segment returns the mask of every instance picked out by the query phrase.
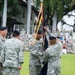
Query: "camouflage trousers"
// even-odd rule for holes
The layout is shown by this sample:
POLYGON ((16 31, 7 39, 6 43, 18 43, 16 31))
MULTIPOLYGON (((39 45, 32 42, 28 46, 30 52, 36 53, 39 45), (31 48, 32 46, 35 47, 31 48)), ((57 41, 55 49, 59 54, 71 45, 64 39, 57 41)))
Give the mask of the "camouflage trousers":
POLYGON ((38 75, 41 69, 41 65, 39 66, 34 66, 30 65, 29 67, 30 71, 30 75, 38 75))
POLYGON ((0 65, 0 75, 3 75, 3 67, 1 62, 0 65))
POLYGON ((20 70, 18 68, 14 68, 4 67, 4 75, 20 75, 20 70))
POLYGON ((47 71, 47 75, 60 75, 60 68, 56 68, 52 67, 54 68, 49 68, 47 71))

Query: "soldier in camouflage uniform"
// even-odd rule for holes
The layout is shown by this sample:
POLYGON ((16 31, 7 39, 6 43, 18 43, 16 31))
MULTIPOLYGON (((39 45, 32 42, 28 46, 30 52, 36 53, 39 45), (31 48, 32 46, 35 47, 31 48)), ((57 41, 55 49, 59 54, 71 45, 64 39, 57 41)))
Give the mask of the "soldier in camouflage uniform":
POLYGON ((3 75, 3 66, 1 62, 1 53, 2 47, 5 41, 5 37, 7 33, 7 27, 0 27, 0 75, 3 75))
POLYGON ((12 36, 14 37, 12 38, 7 40, 4 45, 1 53, 1 60, 3 64, 4 70, 4 75, 20 75, 20 70, 22 66, 24 59, 23 61, 24 57, 24 46, 23 42, 19 40, 19 37, 20 33, 16 30, 14 30, 12 36))
POLYGON ((48 64, 47 75, 60 75, 60 63, 61 51, 61 47, 60 43, 56 40, 56 37, 52 36, 50 36, 49 40, 50 38, 50 45, 44 53, 43 58, 44 56, 44 62, 48 62, 48 64))
POLYGON ((30 61, 29 65, 30 71, 30 75, 38 75, 42 66, 41 65, 43 52, 42 45, 42 39, 41 41, 42 36, 42 32, 43 31, 39 30, 37 35, 35 44, 34 45, 30 45, 30 61))

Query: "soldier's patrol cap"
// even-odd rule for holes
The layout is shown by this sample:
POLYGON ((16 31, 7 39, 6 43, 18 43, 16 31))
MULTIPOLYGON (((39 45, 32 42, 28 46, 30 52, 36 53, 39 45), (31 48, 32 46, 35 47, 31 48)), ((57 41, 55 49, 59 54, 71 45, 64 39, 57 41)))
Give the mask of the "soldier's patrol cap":
POLYGON ((57 37, 53 34, 52 33, 50 37, 49 35, 49 40, 55 40, 56 38, 57 37))
POLYGON ((2 31, 7 29, 7 27, 0 27, 1 32, 2 31))
POLYGON ((14 30, 12 33, 13 36, 19 36, 20 34, 21 33, 17 30, 14 30))

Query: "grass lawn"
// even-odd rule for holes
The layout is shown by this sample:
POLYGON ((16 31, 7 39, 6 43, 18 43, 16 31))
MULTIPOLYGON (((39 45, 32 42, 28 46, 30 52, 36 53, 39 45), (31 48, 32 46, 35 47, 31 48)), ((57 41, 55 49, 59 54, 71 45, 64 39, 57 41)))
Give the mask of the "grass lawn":
POLYGON ((62 55, 61 70, 61 75, 75 75, 75 54, 67 54, 65 55, 66 54, 62 55))
MULTIPOLYGON (((61 75, 75 75, 75 54, 63 54, 61 60, 61 75)), ((29 52, 25 52, 25 55, 24 60, 25 60, 23 65, 22 66, 21 75, 29 75, 29 63, 28 65, 29 61, 29 52)))

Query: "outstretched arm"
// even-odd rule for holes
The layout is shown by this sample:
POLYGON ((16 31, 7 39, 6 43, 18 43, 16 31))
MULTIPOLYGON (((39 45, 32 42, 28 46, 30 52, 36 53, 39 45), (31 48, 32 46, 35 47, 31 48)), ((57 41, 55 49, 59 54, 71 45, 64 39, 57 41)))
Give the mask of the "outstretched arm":
POLYGON ((47 31, 48 36, 51 36, 51 32, 46 26, 42 27, 47 31))

